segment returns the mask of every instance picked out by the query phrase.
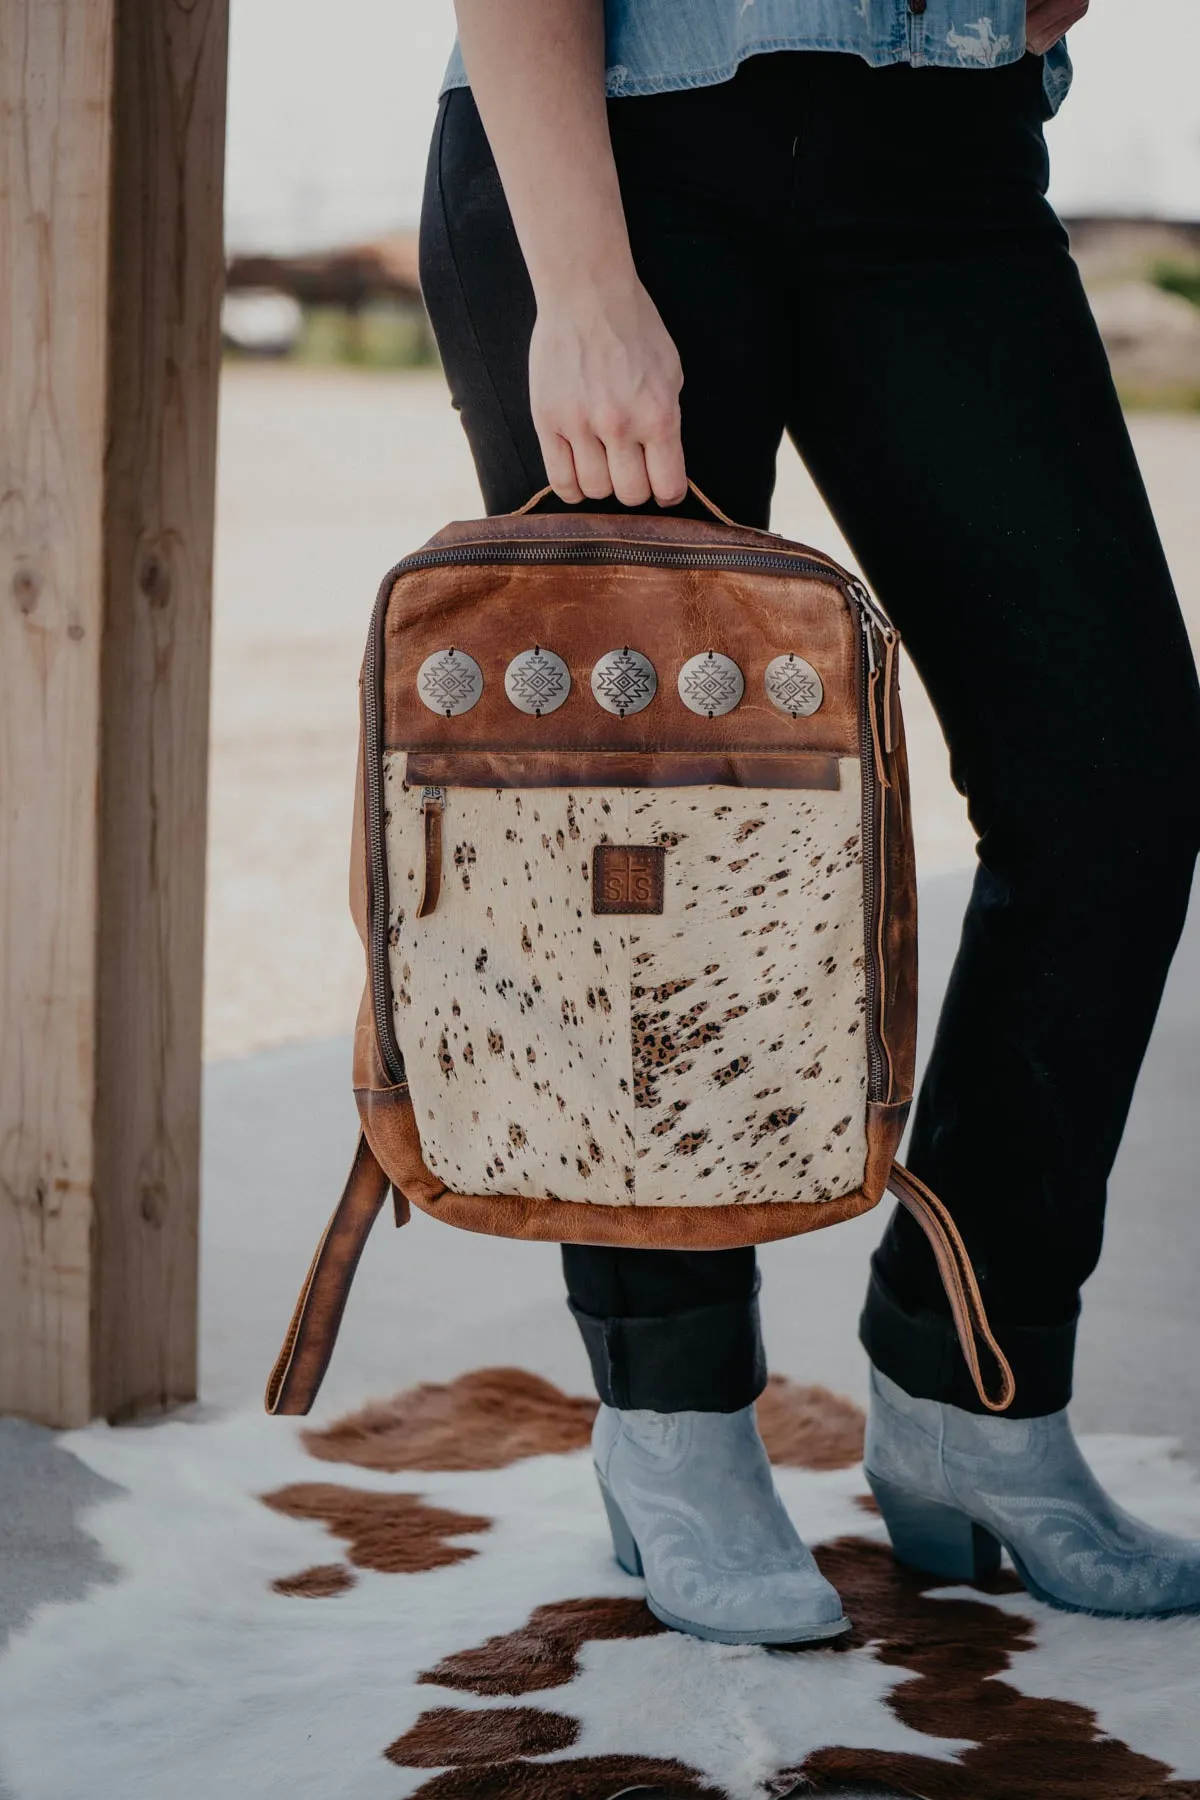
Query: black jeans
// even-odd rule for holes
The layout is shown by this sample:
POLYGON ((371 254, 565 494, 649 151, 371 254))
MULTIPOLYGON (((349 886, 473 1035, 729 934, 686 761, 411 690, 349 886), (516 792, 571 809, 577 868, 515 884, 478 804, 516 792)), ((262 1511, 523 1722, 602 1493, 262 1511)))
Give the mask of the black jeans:
MULTIPOLYGON (((719 86, 610 102, 611 130, 637 267, 681 353, 683 436, 688 471, 733 518, 766 525, 780 438, 791 437, 906 643, 937 710, 978 838, 979 867, 914 1124, 908 1161, 954 1211, 1018 1382, 1017 1415, 1054 1411, 1068 1401, 1080 1288, 1099 1257, 1108 1176, 1186 907, 1199 835, 1200 703, 1193 659, 1105 359, 1061 226, 1047 203, 1040 59, 988 71, 870 67, 851 55, 788 53, 755 57, 719 86)), ((444 98, 433 141, 422 229, 422 279, 432 321, 490 512, 519 505, 545 478, 527 400, 527 352, 535 304, 492 157, 469 92, 444 98)), ((753 1250, 686 1253, 565 1246, 565 1277, 603 1398, 622 1407, 735 1410, 753 1399, 764 1381, 753 1250)), ((977 1408, 928 1246, 906 1214, 897 1211, 876 1254, 860 1333, 872 1360, 910 1393, 977 1408)))

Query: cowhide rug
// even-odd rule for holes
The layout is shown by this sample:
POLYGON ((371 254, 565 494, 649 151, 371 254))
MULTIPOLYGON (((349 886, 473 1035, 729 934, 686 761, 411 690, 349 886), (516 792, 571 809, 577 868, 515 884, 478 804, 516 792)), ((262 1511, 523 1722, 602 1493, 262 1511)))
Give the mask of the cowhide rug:
MULTIPOLYGON (((795 1652, 715 1646, 662 1630, 612 1559, 586 1447, 593 1405, 518 1370, 496 1369, 413 1390, 320 1430, 250 1414, 70 1434, 63 1443, 125 1492, 94 1507, 84 1519, 117 1574, 78 1603, 44 1606, 0 1661, 0 1769, 18 1800, 402 1800, 601 1800, 643 1785, 677 1794, 736 1800, 867 1787, 946 1800, 1200 1800, 1200 1619, 1118 1624, 1051 1612, 1002 1576, 985 1591, 939 1586, 895 1566, 859 1470, 862 1422, 857 1410, 823 1390, 775 1380, 759 1409, 785 1498, 856 1623, 846 1648, 795 1652)), ((1096 1467, 1126 1503, 1160 1524, 1200 1535, 1200 1485, 1163 1440, 1108 1437, 1087 1445, 1096 1467)))

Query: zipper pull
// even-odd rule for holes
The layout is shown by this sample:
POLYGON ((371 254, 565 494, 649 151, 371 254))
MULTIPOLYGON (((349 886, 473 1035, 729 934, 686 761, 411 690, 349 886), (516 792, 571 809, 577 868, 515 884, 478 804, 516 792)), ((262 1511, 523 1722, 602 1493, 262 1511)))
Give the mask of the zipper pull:
POLYGON ((851 579, 849 586, 862 611, 874 624, 882 637, 889 632, 895 633, 895 627, 874 598, 865 584, 856 579, 851 579))
POLYGON ((891 784, 885 759, 886 745, 880 730, 880 715, 886 716, 886 694, 881 707, 880 700, 881 677, 878 667, 872 667, 868 677, 868 705, 871 743, 877 779, 882 789, 889 789, 891 784))
POLYGON ((879 665, 877 636, 872 622, 868 616, 864 614, 861 618, 860 623, 863 634, 867 657, 869 675, 874 677, 878 670, 879 665))
POLYGON ((443 855, 442 844, 442 824, 446 795, 446 788, 439 786, 425 786, 422 793, 421 811, 423 824, 424 848, 423 886, 416 916, 420 918, 428 916, 435 910, 440 893, 443 855))
POLYGON ((884 663, 882 689, 884 751, 890 755, 896 750, 898 739, 899 698, 898 677, 898 635, 890 627, 884 635, 884 663))

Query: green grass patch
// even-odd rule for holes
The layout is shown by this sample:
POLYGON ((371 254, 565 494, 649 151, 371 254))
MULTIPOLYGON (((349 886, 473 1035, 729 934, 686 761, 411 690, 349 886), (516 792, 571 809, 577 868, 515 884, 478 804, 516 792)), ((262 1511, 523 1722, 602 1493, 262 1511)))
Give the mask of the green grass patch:
POLYGON ((1150 269, 1150 278, 1157 287, 1166 292, 1177 294, 1200 308, 1200 257, 1193 260, 1174 259, 1157 261, 1150 269))
POLYGON ((1116 385, 1123 408, 1128 412, 1147 412, 1200 413, 1200 388, 1190 383, 1157 384, 1135 383, 1119 380, 1116 385))
POLYGON ((437 359, 433 336, 422 311, 385 302, 374 302, 353 313, 336 307, 315 307, 305 309, 303 333, 291 360, 306 365, 337 365, 386 370, 435 366, 437 359))

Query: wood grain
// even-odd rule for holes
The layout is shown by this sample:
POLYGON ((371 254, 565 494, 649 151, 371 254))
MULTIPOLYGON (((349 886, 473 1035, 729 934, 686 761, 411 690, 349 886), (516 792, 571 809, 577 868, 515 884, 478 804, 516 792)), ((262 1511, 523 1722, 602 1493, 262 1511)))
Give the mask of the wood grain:
POLYGON ((0 454, 0 1377, 0 1407, 62 1425, 187 1397, 194 1393, 200 1029, 211 558, 219 315, 227 0, 0 0, 0 347, 4 420, 0 454))

